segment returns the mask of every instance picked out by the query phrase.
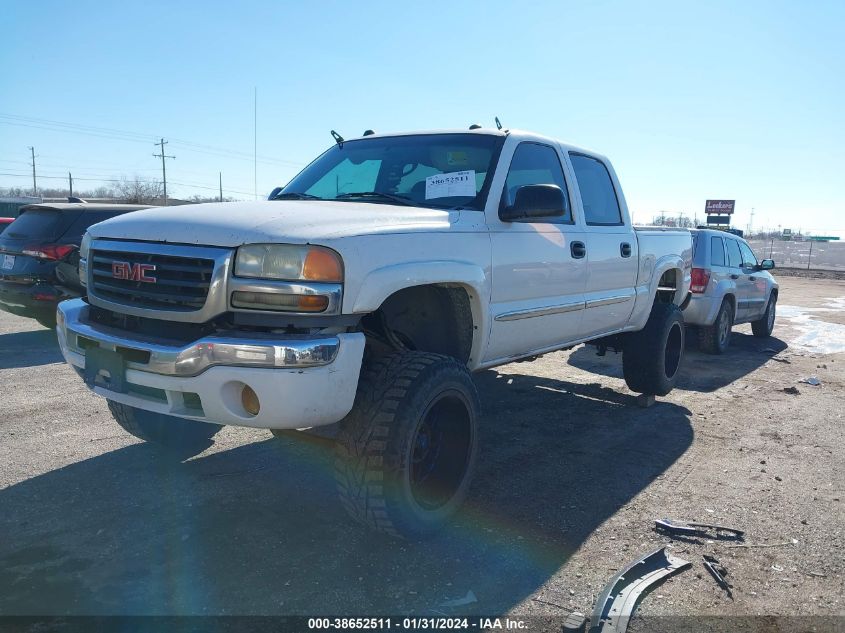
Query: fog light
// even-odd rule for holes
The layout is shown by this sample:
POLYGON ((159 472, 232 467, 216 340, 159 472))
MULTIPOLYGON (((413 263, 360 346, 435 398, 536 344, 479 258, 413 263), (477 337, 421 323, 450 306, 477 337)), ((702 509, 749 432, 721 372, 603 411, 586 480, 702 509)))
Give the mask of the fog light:
POLYGON ((241 401, 244 408, 248 413, 254 416, 260 412, 260 404, 258 396, 252 388, 247 385, 244 385, 241 395, 241 401))
POLYGON ((327 296, 319 295, 297 295, 253 292, 237 291, 232 293, 231 303, 235 307, 253 309, 298 312, 321 312, 327 309, 329 301, 327 296))

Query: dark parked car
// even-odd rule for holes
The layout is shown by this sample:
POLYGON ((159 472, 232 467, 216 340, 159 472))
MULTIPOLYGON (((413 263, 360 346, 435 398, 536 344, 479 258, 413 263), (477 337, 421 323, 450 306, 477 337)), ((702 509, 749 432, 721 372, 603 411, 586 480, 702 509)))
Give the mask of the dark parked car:
POLYGON ((84 295, 85 291, 79 280, 78 267, 80 242, 88 227, 112 217, 147 207, 139 205, 84 203, 61 203, 57 204, 33 204, 21 208, 19 216, 7 226, 0 236, 0 309, 19 315, 34 318, 47 327, 55 327, 55 311, 57 303, 63 300, 84 295))

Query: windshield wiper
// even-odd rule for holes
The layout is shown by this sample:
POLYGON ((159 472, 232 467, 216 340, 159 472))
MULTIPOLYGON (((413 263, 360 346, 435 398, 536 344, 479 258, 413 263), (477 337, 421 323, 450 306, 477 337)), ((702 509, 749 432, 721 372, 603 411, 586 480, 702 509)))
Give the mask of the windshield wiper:
POLYGON ((293 192, 281 192, 273 196, 272 200, 282 200, 286 199, 305 200, 324 200, 324 198, 309 194, 305 193, 293 192))
POLYGON ((359 198, 376 197, 391 201, 400 204, 408 206, 415 206, 415 202, 410 197, 399 195, 373 191, 367 192, 352 192, 340 194, 334 198, 338 200, 359 198))

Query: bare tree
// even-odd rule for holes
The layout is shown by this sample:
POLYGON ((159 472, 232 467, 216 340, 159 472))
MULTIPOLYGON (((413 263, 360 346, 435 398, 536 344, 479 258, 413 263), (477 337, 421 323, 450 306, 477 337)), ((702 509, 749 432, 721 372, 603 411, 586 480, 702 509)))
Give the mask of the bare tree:
POLYGON ((163 192, 162 182, 142 178, 136 175, 131 181, 124 178, 116 185, 115 190, 116 197, 125 203, 144 204, 151 203, 162 196, 163 192))

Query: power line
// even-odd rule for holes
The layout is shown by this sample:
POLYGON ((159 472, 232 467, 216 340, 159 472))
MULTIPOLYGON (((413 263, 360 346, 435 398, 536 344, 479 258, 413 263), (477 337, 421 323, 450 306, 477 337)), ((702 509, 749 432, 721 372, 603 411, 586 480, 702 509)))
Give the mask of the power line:
MULTIPOLYGON (((36 118, 4 113, 0 113, 0 123, 9 125, 80 134, 106 139, 145 143, 153 139, 154 135, 115 129, 62 122, 53 120, 36 118)), ((170 142, 176 145, 185 146, 190 151, 198 153, 221 156, 243 160, 256 160, 263 163, 273 163, 301 167, 304 163, 265 156, 258 156, 255 147, 253 153, 221 147, 198 143, 192 141, 170 137, 170 142)))

